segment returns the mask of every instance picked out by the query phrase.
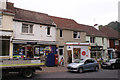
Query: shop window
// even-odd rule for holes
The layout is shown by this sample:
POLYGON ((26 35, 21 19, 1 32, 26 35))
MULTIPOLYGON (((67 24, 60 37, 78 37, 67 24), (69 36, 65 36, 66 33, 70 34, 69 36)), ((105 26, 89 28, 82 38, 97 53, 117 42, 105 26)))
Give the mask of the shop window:
POLYGON ((80 59, 80 53, 81 49, 79 48, 73 48, 74 58, 75 59, 80 59))
POLYGON ((95 37, 90 37, 90 41, 91 43, 95 43, 95 37))
POLYGON ((13 47, 13 58, 20 58, 25 57, 25 46, 20 45, 18 44, 14 44, 13 47))
POLYGON ((115 40, 115 45, 119 45, 119 40, 115 40))
POLYGON ((35 47, 34 51, 35 49, 34 56, 35 57, 41 57, 39 56, 44 55, 44 48, 42 47, 35 47))
POLYGON ((8 40, 0 40, 0 46, 2 46, 1 50, 2 49, 0 52, 2 53, 2 55, 0 55, 1 56, 9 56, 9 49, 10 41, 8 40))
POLYGON ((50 27, 47 27, 47 35, 50 35, 50 27))
POLYGON ((22 33, 33 33, 33 25, 26 24, 22 24, 22 33))
POLYGON ((60 37, 63 37, 63 30, 60 30, 60 37))
POLYGON ((80 38, 80 32, 74 31, 73 34, 73 38, 80 38))

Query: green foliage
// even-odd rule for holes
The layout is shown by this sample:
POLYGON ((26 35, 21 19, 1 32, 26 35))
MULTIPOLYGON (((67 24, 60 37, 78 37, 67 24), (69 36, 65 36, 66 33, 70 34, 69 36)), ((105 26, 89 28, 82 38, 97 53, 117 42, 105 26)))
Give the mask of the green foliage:
POLYGON ((111 22, 107 25, 105 25, 105 27, 109 27, 119 32, 120 32, 120 22, 114 21, 116 22, 111 22))

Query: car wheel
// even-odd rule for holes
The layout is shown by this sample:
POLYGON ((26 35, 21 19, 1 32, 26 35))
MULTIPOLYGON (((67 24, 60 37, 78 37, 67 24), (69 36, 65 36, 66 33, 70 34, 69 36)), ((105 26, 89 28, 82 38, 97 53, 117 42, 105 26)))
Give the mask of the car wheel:
POLYGON ((98 71, 99 69, 97 65, 94 69, 94 71, 98 71))
POLYGON ((81 73, 83 73, 83 68, 79 68, 78 72, 81 73))
POLYGON ((113 65, 110 67, 113 69, 115 69, 115 66, 113 65))
POLYGON ((33 70, 31 69, 27 69, 23 70, 23 76, 26 78, 31 78, 33 75, 33 70))

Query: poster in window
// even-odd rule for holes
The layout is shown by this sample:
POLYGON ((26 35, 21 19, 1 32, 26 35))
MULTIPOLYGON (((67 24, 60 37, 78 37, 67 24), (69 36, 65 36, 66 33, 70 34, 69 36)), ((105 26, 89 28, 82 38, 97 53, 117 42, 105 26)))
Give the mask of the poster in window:
POLYGON ((36 47, 35 50, 35 56, 39 56, 39 47, 36 47))

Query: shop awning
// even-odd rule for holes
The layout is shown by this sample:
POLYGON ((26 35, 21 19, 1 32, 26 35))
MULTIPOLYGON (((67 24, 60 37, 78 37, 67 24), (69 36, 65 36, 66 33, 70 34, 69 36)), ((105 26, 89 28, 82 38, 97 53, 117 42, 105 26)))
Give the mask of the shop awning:
POLYGON ((14 31, 10 30, 0 30, 0 36, 12 36, 12 32, 14 31))
POLYGON ((72 45, 85 46, 90 46, 90 43, 84 43, 72 42, 66 42, 66 46, 67 45, 71 46, 69 45, 73 46, 72 45))
POLYGON ((33 40, 13 40, 13 43, 18 44, 29 44, 33 45, 38 44, 38 45, 42 44, 47 45, 57 45, 59 43, 56 41, 45 41, 33 40))

